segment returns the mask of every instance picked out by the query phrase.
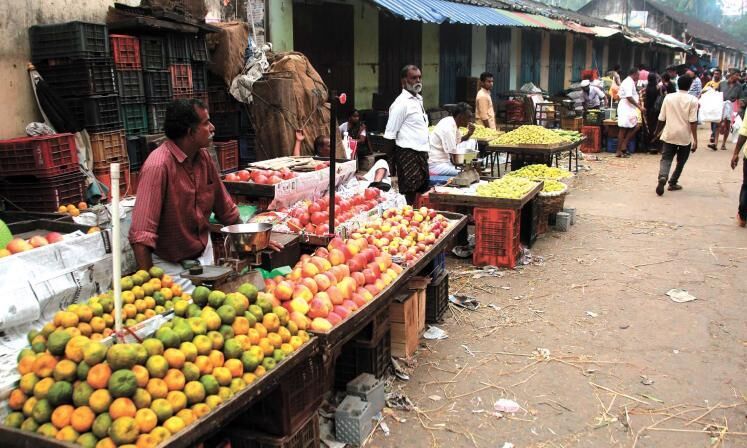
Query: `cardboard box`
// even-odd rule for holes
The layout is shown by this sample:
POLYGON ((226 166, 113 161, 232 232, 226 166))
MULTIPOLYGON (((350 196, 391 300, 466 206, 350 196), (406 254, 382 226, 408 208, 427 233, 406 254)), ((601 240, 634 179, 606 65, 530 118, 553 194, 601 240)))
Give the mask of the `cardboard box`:
POLYGON ((420 334, 419 321, 420 323, 418 292, 414 292, 409 294, 395 299, 390 306, 391 338, 391 351, 393 356, 402 357, 411 357, 416 351, 418 346, 420 334))

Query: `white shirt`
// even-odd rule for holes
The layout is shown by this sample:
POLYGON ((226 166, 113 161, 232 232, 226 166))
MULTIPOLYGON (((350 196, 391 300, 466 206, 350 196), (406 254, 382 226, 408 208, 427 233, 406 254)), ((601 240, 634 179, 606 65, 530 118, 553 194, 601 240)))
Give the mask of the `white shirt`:
POLYGON ((638 103, 639 99, 639 95, 634 82, 631 77, 626 77, 621 84, 619 90, 619 95, 620 99, 617 110, 618 126, 620 127, 631 128, 636 127, 638 123, 637 114, 637 108, 631 104, 626 98, 631 98, 638 103))
POLYGON ((390 107, 388 120, 383 138, 394 140, 397 146, 403 148, 407 148, 418 151, 429 152, 428 118, 424 108, 422 96, 412 94, 403 89, 401 94, 397 97, 390 107))
POLYGON ((664 98, 658 120, 666 122, 661 135, 661 140, 670 144, 684 146, 692 143, 691 124, 697 123, 698 102, 696 97, 683 90, 677 92, 672 94, 667 94, 664 98))
MULTIPOLYGON (((339 126, 340 133, 344 135, 345 132, 348 132, 349 123, 347 121, 345 122, 339 126)), ((366 131, 367 130, 363 129, 360 132, 360 136, 366 136, 366 131)), ((349 137, 353 138, 353 135, 349 137)))
POLYGON ((454 118, 450 116, 440 120, 431 133, 429 137, 430 148, 428 162, 430 167, 443 163, 450 163, 450 158, 449 153, 454 153, 461 139, 461 135, 454 118))
POLYGON ((376 172, 377 171, 382 168, 386 169, 386 173, 381 182, 391 185, 391 181, 389 173, 389 166, 385 159, 379 159, 366 174, 361 177, 370 183, 374 181, 376 172))

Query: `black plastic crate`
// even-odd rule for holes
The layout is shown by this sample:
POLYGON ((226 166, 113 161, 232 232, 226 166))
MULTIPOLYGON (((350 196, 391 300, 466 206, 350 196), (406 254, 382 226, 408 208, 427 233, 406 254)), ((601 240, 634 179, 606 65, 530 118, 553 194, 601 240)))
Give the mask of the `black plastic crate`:
POLYGON ((6 208, 18 209, 29 211, 49 212, 57 210, 60 205, 77 204, 85 198, 86 184, 86 177, 80 172, 66 174, 43 179, 39 179, 32 177, 26 177, 7 179, 0 184, 0 194, 8 201, 6 208))
POLYGON ((239 130, 241 135, 247 135, 254 134, 254 129, 249 116, 248 109, 240 104, 240 126, 239 130))
POLYGON ((272 435, 281 436, 291 435, 303 427, 311 415, 315 415, 322 401, 323 393, 324 364, 322 353, 314 353, 279 379, 279 385, 235 421, 245 427, 266 432, 272 435))
POLYGON ((192 63, 192 87, 195 92, 203 92, 207 91, 208 87, 207 76, 207 65, 204 63, 192 63))
POLYGON ((117 70, 118 90, 119 90, 120 100, 122 104, 141 103, 145 102, 145 94, 143 74, 142 70, 117 70))
POLYGON ((148 102, 160 102, 169 101, 173 94, 171 84, 171 75, 169 70, 164 70, 152 71, 148 70, 143 72, 145 96, 148 102))
POLYGON ((240 112, 217 112, 215 113, 211 112, 210 117, 212 122, 215 127, 215 137, 219 139, 234 139, 240 136, 240 112))
POLYGON ((387 306, 381 308, 372 318, 370 323, 368 324, 359 331, 353 339, 355 342, 365 344, 373 344, 381 339, 384 334, 389 331, 391 327, 389 307, 387 306))
POLYGON ((391 331, 387 330, 381 336, 379 340, 372 343, 361 343, 354 341, 348 342, 342 349, 340 354, 335 363, 334 383, 336 389, 345 390, 347 383, 355 378, 362 373, 370 373, 378 378, 382 378, 385 374, 391 362, 391 331))
POLYGON ((221 86, 215 86, 211 84, 208 87, 208 97, 211 108, 210 109, 211 113, 222 112, 239 112, 241 104, 231 95, 225 87, 221 86))
POLYGON ((35 25, 29 28, 29 33, 32 62, 37 63, 48 59, 106 57, 110 56, 108 32, 105 24, 76 21, 64 23, 43 25, 35 25))
POLYGON ((140 51, 142 66, 144 70, 165 70, 168 66, 168 53, 166 39, 160 36, 140 36, 140 51))
POLYGON ((248 430, 238 426, 230 426, 226 431, 226 436, 229 440, 232 448, 320 448, 320 437, 319 418, 316 412, 308 418, 301 428, 291 435, 281 437, 275 436, 261 432, 248 430))
POLYGON ((83 127, 89 131, 107 131, 115 129, 121 129, 123 124, 120 112, 120 103, 118 94, 113 95, 70 98, 66 101, 72 113, 83 127))
POLYGON ((64 97, 99 95, 107 95, 117 92, 117 85, 114 73, 114 64, 110 57, 95 58, 78 60, 62 59, 50 60, 36 64, 36 68, 51 88, 64 97))
POLYGON ((441 321, 449 303, 449 291, 448 278, 449 280, 448 272, 442 271, 440 276, 434 278, 426 289, 426 323, 437 323, 441 321))
POLYGON ((146 107, 147 111, 148 127, 148 133, 158 133, 163 132, 163 124, 164 124, 166 108, 169 102, 158 102, 156 103, 147 103, 146 107))
POLYGON ((179 33, 169 33, 167 37, 168 59, 170 63, 182 62, 189 62, 190 58, 190 46, 186 36, 179 33))
POLYGON ((209 62, 209 56, 207 47, 207 43, 204 35, 196 35, 193 37, 189 38, 190 58, 192 61, 199 62, 209 62))
POLYGON ((425 265, 425 266, 418 275, 430 277, 434 279, 438 277, 445 269, 446 261, 446 254, 444 250, 434 257, 432 261, 425 265))
POLYGON ((255 136, 252 135, 239 136, 239 154, 240 166, 244 166, 254 162, 256 162, 255 136))
POLYGON ((127 136, 127 151, 130 167, 130 172, 135 172, 139 170, 144 162, 148 155, 146 138, 143 136, 127 136))
POLYGON ((121 105, 121 114, 123 119, 125 131, 127 135, 134 135, 143 134, 148 132, 148 116, 145 104, 141 103, 136 103, 134 104, 125 104, 121 105))

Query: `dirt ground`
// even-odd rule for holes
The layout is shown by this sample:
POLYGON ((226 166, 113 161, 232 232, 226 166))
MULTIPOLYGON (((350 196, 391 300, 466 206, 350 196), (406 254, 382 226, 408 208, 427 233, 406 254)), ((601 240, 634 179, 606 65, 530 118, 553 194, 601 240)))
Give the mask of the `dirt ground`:
POLYGON ((515 447, 747 447, 747 339, 745 303, 747 296, 747 229, 737 228, 735 218, 742 169, 730 170, 731 150, 714 152, 706 148, 707 134, 701 129, 701 148, 690 158, 680 182, 684 190, 655 196, 659 157, 640 153, 629 159, 618 159, 606 153, 585 162, 592 170, 580 174, 565 204, 577 210, 576 224, 567 233, 551 232, 537 241, 531 252, 545 260, 513 271, 501 271, 502 276, 472 279, 471 264, 449 258, 450 292, 471 295, 480 300, 481 308, 474 313, 451 307, 442 326, 450 337, 440 341, 424 341, 413 363, 409 381, 395 381, 392 388, 409 396, 417 410, 385 410, 390 436, 377 429, 368 447, 503 447, 507 441, 515 447), (676 303, 664 294, 672 288, 683 288, 698 298, 694 302, 676 303), (493 403, 502 398, 515 400, 522 408, 514 414, 495 412, 493 403))

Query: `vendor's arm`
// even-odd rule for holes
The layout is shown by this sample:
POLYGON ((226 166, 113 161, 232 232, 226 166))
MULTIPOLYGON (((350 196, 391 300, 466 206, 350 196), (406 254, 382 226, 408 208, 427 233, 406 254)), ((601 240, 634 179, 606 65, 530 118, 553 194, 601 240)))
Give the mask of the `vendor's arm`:
POLYGON ((461 137, 461 142, 463 142, 469 140, 473 134, 476 128, 475 127, 474 123, 469 123, 468 126, 468 130, 467 134, 461 137))
POLYGON ((237 206, 226 189, 224 184, 219 181, 215 183, 215 199, 213 209, 216 219, 224 225, 229 225, 241 223, 239 211, 237 206))
POLYGON ((295 133, 295 142, 293 150, 292 155, 297 157, 301 155, 301 150, 302 142, 304 141, 305 137, 303 131, 304 130, 296 130, 295 133))
POLYGON ((134 253, 138 269, 149 269, 152 265, 152 253, 157 245, 160 217, 167 186, 168 180, 165 168, 145 165, 140 174, 139 189, 132 217, 132 222, 129 232, 128 237, 134 253))
POLYGON ((406 107, 401 104, 393 104, 389 111, 389 115, 384 134, 385 142, 384 148, 386 153, 391 154, 395 146, 397 136, 405 120, 407 112, 406 107))

